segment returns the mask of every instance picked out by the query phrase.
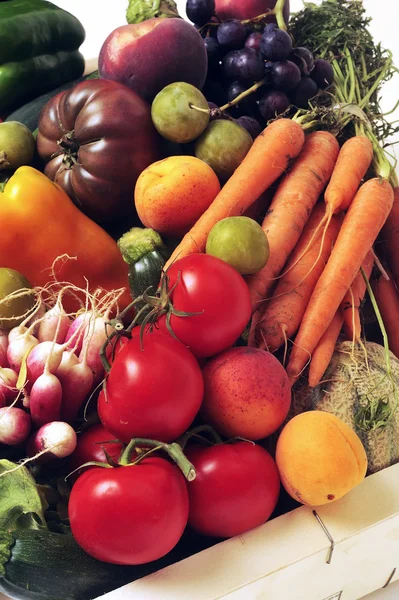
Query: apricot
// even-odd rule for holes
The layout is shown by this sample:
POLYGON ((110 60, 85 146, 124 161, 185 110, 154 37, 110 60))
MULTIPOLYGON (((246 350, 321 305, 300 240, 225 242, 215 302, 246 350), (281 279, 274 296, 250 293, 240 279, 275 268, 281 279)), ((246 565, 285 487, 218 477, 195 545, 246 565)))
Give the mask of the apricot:
POLYGON ((340 498, 361 482, 365 478, 367 467, 367 459, 365 450, 359 437, 349 426, 336 416, 322 411, 309 411, 297 415, 285 425, 277 441, 276 454, 276 460, 282 483, 288 494, 300 503, 310 506, 317 506, 329 503, 340 498))
POLYGON ((200 159, 190 156, 170 156, 147 167, 138 178, 135 189, 135 204, 138 215, 143 224, 167 236, 179 237, 187 233, 197 220, 211 204, 220 190, 220 183, 212 168, 200 159))

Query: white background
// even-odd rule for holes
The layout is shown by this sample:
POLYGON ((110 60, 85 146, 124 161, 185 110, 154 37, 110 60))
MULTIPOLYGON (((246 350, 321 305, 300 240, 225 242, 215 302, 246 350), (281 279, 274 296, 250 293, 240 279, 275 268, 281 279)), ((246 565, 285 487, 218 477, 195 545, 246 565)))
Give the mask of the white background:
MULTIPOLYGON (((82 51, 86 59, 95 58, 98 54, 102 44, 109 33, 115 28, 126 23, 125 14, 128 0, 53 0, 54 3, 74 14, 80 19, 86 29, 87 37, 82 47, 82 51)), ((362 0, 368 12, 373 18, 371 28, 374 38, 392 51, 395 63, 399 66, 399 0, 362 0)), ((392 109, 399 97, 399 74, 395 79, 385 85, 383 96, 382 107, 385 113, 392 109)), ((367 596, 367 600, 399 600, 399 581, 386 588, 367 596)), ((301 10, 302 0, 291 0, 291 11, 301 10)), ((185 0, 177 0, 180 15, 184 15, 185 0)), ((399 120, 399 109, 390 118, 399 120)), ((5 599, 0 593, 0 600, 5 599)), ((313 0, 318 4, 320 0, 313 0)), ((345 600, 344 594, 341 600, 345 600)))

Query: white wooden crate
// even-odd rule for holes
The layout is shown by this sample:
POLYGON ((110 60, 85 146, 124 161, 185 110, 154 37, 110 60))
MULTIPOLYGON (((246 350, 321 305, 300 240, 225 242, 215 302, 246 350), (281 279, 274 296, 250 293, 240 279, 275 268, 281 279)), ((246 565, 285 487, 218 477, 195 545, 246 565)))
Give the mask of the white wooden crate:
POLYGON ((331 544, 310 508, 302 507, 279 517, 241 536, 228 540, 103 596, 99 600, 356 600, 385 585, 395 568, 391 582, 399 580, 399 464, 368 477, 345 497, 331 504, 318 508, 317 512, 334 540, 335 545, 330 564, 326 562, 331 544))

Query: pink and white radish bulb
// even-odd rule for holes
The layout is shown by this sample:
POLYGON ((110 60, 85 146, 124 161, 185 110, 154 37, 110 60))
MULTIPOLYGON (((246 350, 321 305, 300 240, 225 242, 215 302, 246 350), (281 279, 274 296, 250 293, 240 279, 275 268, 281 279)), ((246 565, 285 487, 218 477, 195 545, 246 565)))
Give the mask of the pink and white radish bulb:
POLYGON ((27 412, 22 409, 14 407, 4 407, 0 409, 0 443, 12 446, 22 444, 27 439, 31 429, 31 420, 27 412))
POLYGON ((55 421, 44 425, 31 435, 27 443, 26 449, 29 457, 40 458, 40 463, 45 461, 57 458, 59 459, 69 457, 74 451, 77 444, 77 435, 73 428, 67 423, 60 421, 55 421))

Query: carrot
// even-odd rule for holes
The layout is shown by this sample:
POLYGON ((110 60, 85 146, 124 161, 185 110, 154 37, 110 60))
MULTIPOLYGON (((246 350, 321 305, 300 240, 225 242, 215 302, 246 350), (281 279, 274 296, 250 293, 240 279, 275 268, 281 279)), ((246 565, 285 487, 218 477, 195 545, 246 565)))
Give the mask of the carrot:
POLYGON ((333 244, 338 235, 342 220, 338 215, 331 220, 320 251, 321 231, 314 238, 309 246, 309 242, 323 217, 325 213, 325 203, 321 202, 316 204, 288 263, 287 273, 279 280, 272 297, 263 310, 262 306, 254 315, 252 321, 253 334, 249 339, 249 344, 267 349, 272 352, 276 350, 295 334, 298 328, 313 290, 324 268, 332 249, 333 244), (302 253, 307 246, 307 253, 302 253), (295 264, 294 268, 290 269, 291 264, 295 264))
POLYGON ((256 138, 247 155, 221 190, 212 203, 178 245, 165 265, 165 269, 175 261, 189 254, 204 251, 208 235, 213 226, 224 217, 242 215, 263 192, 286 171, 292 159, 298 155, 304 143, 304 133, 301 127, 290 119, 282 118, 273 122, 256 138))
POLYGON ((399 357, 399 293, 392 279, 386 280, 382 275, 380 278, 372 282, 372 288, 382 319, 384 323, 388 338, 388 342, 389 348, 398 359, 399 357))
MULTIPOLYGON (((360 184, 370 165, 373 158, 373 148, 372 144, 368 138, 364 136, 355 136, 346 141, 341 148, 329 183, 324 194, 324 198, 326 206, 325 218, 319 224, 320 229, 324 226, 323 231, 326 230, 333 214, 347 210, 357 191, 360 184)), ((315 229, 314 237, 318 234, 319 229, 315 229)), ((323 243, 323 235, 320 242, 323 243)), ((309 242, 309 244, 313 241, 313 237, 309 242)), ((306 252, 307 248, 303 250, 306 252)))
POLYGON ((399 187, 394 187, 394 201, 392 209, 383 228, 381 238, 385 242, 387 254, 387 259, 395 282, 399 287, 399 187))
POLYGON ((369 139, 365 136, 356 136, 347 140, 342 146, 329 183, 326 189, 324 196, 327 213, 333 214, 340 211, 346 211, 354 197, 373 159, 373 146, 369 139))
POLYGON ((334 316, 332 321, 319 341, 313 353, 309 369, 308 380, 310 386, 314 387, 318 385, 330 362, 333 355, 338 338, 339 337, 343 322, 343 317, 341 312, 337 311, 334 316))
POLYGON ((264 231, 268 238, 270 249, 269 260, 265 267, 253 276, 247 278, 254 313, 271 289, 275 279, 281 272, 287 259, 296 245, 304 227, 315 204, 331 175, 339 150, 338 142, 330 133, 323 131, 318 131, 308 135, 301 153, 290 171, 285 177, 278 187, 262 225, 264 231))
POLYGON ((345 217, 335 245, 326 266, 315 287, 306 310, 292 350, 287 368, 291 381, 297 378, 308 361, 322 336, 328 327, 378 235, 391 209, 393 202, 393 190, 387 179, 373 178, 361 186, 351 204, 345 217))
MULTIPOLYGON (((360 271, 356 277, 345 296, 341 304, 340 308, 343 319, 345 334, 348 340, 359 341, 361 336, 360 305, 364 298, 366 291, 366 284, 362 274, 360 271)), ((374 265, 374 255, 371 250, 367 255, 362 267, 367 278, 369 279, 374 265)))

